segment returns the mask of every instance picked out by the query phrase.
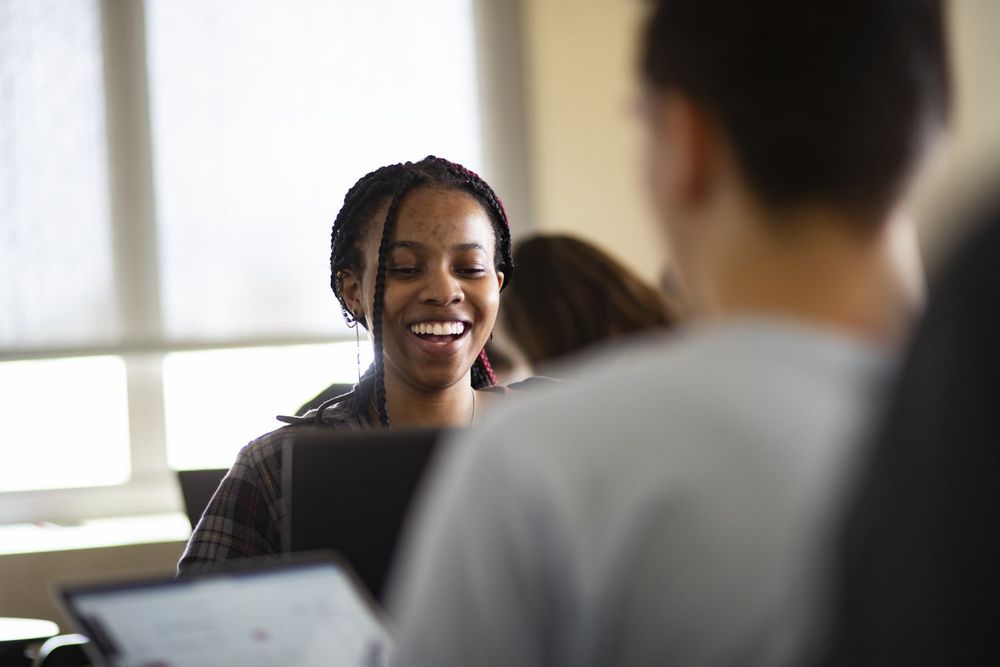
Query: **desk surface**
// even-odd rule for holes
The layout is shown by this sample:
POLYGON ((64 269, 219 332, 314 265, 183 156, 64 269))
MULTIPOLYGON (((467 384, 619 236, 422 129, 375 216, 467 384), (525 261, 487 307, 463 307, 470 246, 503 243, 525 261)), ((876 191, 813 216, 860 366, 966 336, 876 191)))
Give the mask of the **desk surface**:
POLYGON ((59 627, 53 622, 39 619, 0 617, 0 645, 15 643, 22 644, 45 639, 59 634, 59 627))

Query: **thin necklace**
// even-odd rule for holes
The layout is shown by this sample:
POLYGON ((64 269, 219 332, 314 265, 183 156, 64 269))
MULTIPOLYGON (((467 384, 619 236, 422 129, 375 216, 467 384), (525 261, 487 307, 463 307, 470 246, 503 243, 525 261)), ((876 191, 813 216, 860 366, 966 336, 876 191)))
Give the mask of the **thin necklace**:
MULTIPOLYGON (((472 403, 472 410, 468 426, 473 425, 475 421, 477 402, 477 393, 475 389, 472 389, 473 402, 472 403)), ((375 403, 373 394, 370 399, 369 404, 373 411, 378 415, 379 411, 375 403)))

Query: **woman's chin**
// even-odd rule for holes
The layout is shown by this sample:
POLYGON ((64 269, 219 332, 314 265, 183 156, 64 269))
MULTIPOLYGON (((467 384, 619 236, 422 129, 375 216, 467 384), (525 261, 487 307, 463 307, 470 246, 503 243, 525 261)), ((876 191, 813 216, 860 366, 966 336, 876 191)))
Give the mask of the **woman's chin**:
POLYGON ((432 393, 449 389, 457 385, 466 384, 471 385, 469 379, 471 362, 467 365, 456 365, 445 368, 429 368, 426 364, 410 373, 406 383, 424 393, 432 393))

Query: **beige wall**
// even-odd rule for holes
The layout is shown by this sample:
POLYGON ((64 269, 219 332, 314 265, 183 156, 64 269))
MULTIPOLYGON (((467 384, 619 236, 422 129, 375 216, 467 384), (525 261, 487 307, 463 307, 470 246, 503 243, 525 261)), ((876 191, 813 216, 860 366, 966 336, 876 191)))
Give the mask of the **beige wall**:
POLYGON ((523 0, 521 17, 524 49, 524 86, 528 145, 536 230, 570 232, 597 242, 652 280, 656 277, 662 261, 656 234, 640 188, 635 148, 639 145, 630 113, 633 99, 633 32, 644 3, 628 0, 523 0))
POLYGON ((918 196, 924 246, 931 260, 935 260, 961 232, 961 217, 958 213, 1000 173, 1000 79, 997 68, 1000 63, 1000 42, 995 35, 1000 23, 1000 3, 995 0, 952 0, 950 27, 956 88, 954 132, 943 162, 933 180, 918 196))
MULTIPOLYGON (((536 230, 572 231, 602 244, 652 279, 662 264, 660 246, 639 184, 634 123, 627 112, 632 89, 634 31, 644 4, 638 0, 522 0, 525 104, 536 230)), ((994 35, 1000 23, 1000 3, 995 0, 953 0, 951 27, 957 83, 956 129, 949 159, 916 197, 924 249, 933 258, 957 232, 956 211, 991 169, 1000 168, 1000 78, 996 72, 1000 57, 1000 41, 994 35)))

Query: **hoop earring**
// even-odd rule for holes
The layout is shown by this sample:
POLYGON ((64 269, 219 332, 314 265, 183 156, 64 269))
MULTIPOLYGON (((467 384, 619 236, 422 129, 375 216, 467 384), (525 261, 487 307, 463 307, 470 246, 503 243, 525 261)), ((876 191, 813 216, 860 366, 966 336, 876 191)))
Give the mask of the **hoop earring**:
POLYGON ((354 329, 356 341, 355 351, 356 365, 358 380, 358 386, 361 382, 360 355, 360 335, 359 331, 358 320, 346 305, 342 305, 342 313, 348 328, 354 329))
POLYGON ((336 274, 333 280, 333 286, 334 292, 341 304, 342 313, 346 323, 349 328, 356 328, 358 320, 346 304, 342 295, 344 270, 339 270, 336 274))

